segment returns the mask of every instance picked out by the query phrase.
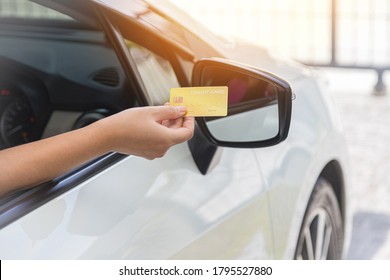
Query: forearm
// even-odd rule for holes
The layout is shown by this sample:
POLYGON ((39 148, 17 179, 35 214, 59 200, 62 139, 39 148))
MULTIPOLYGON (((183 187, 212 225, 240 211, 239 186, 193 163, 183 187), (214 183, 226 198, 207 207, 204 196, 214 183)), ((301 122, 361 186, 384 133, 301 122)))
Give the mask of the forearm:
POLYGON ((37 185, 60 175, 89 160, 105 153, 110 150, 108 143, 109 141, 104 137, 105 133, 100 133, 100 126, 97 124, 39 141, 1 151, 0 152, 0 164, 1 168, 0 185, 0 196, 8 192, 37 185))

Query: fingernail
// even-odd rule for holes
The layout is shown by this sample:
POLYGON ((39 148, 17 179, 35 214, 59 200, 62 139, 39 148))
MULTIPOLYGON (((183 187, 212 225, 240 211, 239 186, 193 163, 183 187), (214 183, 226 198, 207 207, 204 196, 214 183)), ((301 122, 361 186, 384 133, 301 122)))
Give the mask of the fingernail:
POLYGON ((181 106, 177 106, 175 107, 177 111, 181 113, 185 113, 187 111, 186 108, 187 107, 181 106))

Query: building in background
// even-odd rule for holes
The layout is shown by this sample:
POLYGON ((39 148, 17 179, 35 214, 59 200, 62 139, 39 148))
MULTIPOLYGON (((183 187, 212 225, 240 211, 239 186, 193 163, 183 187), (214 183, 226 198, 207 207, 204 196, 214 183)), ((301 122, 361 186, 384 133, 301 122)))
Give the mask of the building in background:
POLYGON ((383 81, 383 73, 390 69, 390 0, 275 0, 271 1, 265 0, 170 0, 175 4, 188 12, 218 34, 236 37, 265 46, 281 55, 290 57, 307 64, 315 66, 366 69, 372 69, 377 72, 378 78, 374 92, 382 95, 386 90, 383 81))

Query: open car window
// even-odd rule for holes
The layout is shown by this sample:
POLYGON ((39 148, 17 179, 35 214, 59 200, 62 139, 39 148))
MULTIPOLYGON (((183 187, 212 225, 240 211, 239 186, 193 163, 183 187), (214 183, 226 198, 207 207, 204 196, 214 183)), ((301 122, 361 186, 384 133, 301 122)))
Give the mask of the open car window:
MULTIPOLYGON (((55 10, 27 0, 0 0, 0 149, 8 148, 79 128, 99 119, 131 106, 133 101, 130 96, 123 96, 128 92, 128 84, 115 53, 107 42, 104 33, 77 19, 55 10)), ((34 188, 9 194, 0 198, 0 228, 86 180, 121 159, 123 155, 109 154, 92 160, 62 176, 34 188)))

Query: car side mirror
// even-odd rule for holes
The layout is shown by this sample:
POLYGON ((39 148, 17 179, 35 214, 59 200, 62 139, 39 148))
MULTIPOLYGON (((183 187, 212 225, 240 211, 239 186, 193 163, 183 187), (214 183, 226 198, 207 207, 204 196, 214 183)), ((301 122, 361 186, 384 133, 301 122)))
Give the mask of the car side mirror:
POLYGON ((193 86, 228 86, 228 113, 226 117, 216 117, 198 118, 197 122, 204 136, 212 143, 218 146, 245 148, 257 148, 275 145, 285 140, 288 134, 291 119, 292 93, 289 83, 275 75, 253 67, 218 58, 213 58, 209 59, 203 59, 197 62, 194 67, 192 81, 193 86))

